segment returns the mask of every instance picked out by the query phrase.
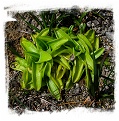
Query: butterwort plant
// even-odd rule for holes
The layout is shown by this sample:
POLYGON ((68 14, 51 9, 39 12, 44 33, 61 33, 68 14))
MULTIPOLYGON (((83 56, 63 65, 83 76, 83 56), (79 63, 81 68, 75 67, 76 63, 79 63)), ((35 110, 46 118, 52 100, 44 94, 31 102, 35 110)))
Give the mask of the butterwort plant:
POLYGON ((19 15, 30 28, 35 31, 35 34, 31 34, 32 41, 27 40, 27 39, 22 37, 20 43, 21 47, 23 48, 24 58, 20 57, 18 53, 15 60, 16 61, 11 64, 11 68, 22 72, 22 77, 20 83, 22 88, 30 90, 34 89, 38 91, 45 86, 47 86, 47 88, 53 96, 58 100, 62 99, 62 90, 69 90, 75 83, 79 83, 80 80, 85 79, 85 85, 88 89, 89 93, 96 98, 99 96, 99 80, 101 76, 102 67, 106 62, 102 55, 105 50, 103 47, 100 47, 100 37, 96 36, 95 31, 91 29, 87 31, 85 29, 87 25, 83 22, 83 18, 89 13, 87 12, 82 13, 78 19, 75 15, 64 14, 66 13, 55 11, 53 12, 47 11, 40 13, 40 19, 30 11, 29 14, 40 26, 40 29, 36 27, 27 21, 25 19, 20 13, 19 15), (72 18, 73 21, 69 27, 63 25, 67 22, 63 21, 68 17, 72 18), (78 31, 76 30, 78 27, 78 31))
POLYGON ((61 27, 59 28, 57 27, 53 29, 53 37, 50 33, 49 35, 50 29, 48 28, 43 29, 36 33, 31 35, 32 41, 27 40, 26 38, 22 37, 20 43, 21 47, 23 48, 24 58, 17 56, 16 57, 15 62, 12 63, 11 66, 14 70, 21 71, 22 73, 22 77, 20 81, 21 86, 23 89, 27 89, 30 90, 34 89, 38 92, 43 86, 47 86, 48 89, 53 96, 58 100, 62 99, 61 92, 63 90, 69 90, 74 84, 79 82, 82 78, 84 78, 86 86, 91 94, 91 95, 95 96, 97 91, 98 91, 99 81, 99 72, 97 68, 100 64, 100 60, 101 56, 104 52, 105 49, 103 47, 99 47, 100 39, 95 35, 95 31, 91 29, 92 30, 89 30, 85 33, 74 33, 73 30, 73 25, 69 26, 71 27, 61 27))

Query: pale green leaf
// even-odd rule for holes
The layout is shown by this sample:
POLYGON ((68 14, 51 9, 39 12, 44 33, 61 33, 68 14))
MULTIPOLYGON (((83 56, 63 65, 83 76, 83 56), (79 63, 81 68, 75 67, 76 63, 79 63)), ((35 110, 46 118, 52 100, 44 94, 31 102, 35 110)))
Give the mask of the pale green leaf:
POLYGON ((40 51, 39 56, 40 54, 39 60, 35 63, 40 63, 48 61, 52 59, 52 57, 48 52, 44 51, 40 51))
POLYGON ((37 91, 39 91, 42 85, 42 79, 44 75, 44 69, 43 71, 44 67, 44 63, 39 63, 41 64, 37 63, 34 63, 33 61, 32 66, 32 78, 34 89, 37 91))
POLYGON ((38 53, 38 51, 34 44, 28 40, 22 37, 21 42, 22 43, 20 43, 24 50, 28 52, 31 52, 38 53))
POLYGON ((66 38, 58 38, 60 39, 56 39, 47 43, 52 49, 53 51, 58 49, 68 41, 68 39, 66 38))
POLYGON ((60 91, 59 90, 55 83, 50 79, 51 80, 47 81, 47 85, 50 92, 57 100, 61 99, 60 91))
POLYGON ((94 43, 95 37, 95 31, 91 29, 89 30, 85 33, 85 35, 90 42, 93 43, 94 43))
POLYGON ((85 54, 85 58, 88 65, 88 68, 92 70, 94 69, 93 66, 93 60, 91 56, 87 51, 85 54))

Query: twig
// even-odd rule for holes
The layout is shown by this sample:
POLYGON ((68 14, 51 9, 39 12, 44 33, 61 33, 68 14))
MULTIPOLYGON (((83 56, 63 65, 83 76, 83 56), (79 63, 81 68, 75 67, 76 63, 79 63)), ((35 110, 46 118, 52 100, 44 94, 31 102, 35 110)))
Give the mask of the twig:
POLYGON ((90 107, 92 104, 95 100, 95 99, 92 101, 91 102, 89 105, 90 107))

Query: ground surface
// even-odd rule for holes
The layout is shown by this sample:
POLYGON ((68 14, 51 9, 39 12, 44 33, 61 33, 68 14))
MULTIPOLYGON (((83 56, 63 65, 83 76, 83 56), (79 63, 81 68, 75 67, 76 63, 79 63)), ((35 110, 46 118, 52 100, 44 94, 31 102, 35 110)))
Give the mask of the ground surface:
MULTIPOLYGON (((55 110, 60 111, 66 109, 71 109, 77 107, 92 107, 98 109, 96 108, 103 110, 113 110, 115 101, 116 100, 108 98, 101 100, 95 101, 89 94, 84 84, 84 80, 80 81, 79 83, 75 84, 73 88, 71 88, 68 92, 64 91, 63 91, 62 95, 63 99, 59 101, 58 101, 50 95, 50 94, 47 89, 41 89, 41 90, 37 92, 33 90, 32 91, 26 90, 22 90, 19 81, 21 77, 21 73, 15 71, 10 68, 10 63, 14 61, 15 57, 14 56, 9 48, 10 47, 14 48, 16 50, 22 55, 22 51, 19 43, 22 36, 30 40, 31 39, 30 35, 32 32, 30 28, 19 18, 16 13, 12 13, 15 19, 16 17, 17 21, 13 22, 7 22, 5 28, 5 40, 6 67, 6 71, 7 73, 6 78, 8 85, 9 94, 8 97, 9 97, 8 106, 11 109, 15 111, 19 114, 24 113, 25 109, 35 111, 51 111, 51 112, 55 110)), ((113 14, 112 10, 100 10, 97 9, 93 10, 86 16, 84 20, 87 25, 88 28, 91 28, 95 30, 97 35, 101 36, 102 44, 106 50, 110 50, 109 55, 109 59, 110 57, 111 64, 110 68, 114 68, 114 47, 113 38, 114 28, 113 30, 114 23, 113 18, 113 14), (92 12, 98 12, 102 17, 103 15, 104 19, 99 16, 96 16, 92 15, 92 12)), ((110 94, 114 94, 114 82, 110 84, 106 85, 101 81, 99 82, 101 83, 100 90, 103 92, 110 91, 110 94)), ((25 12, 24 17, 32 23, 39 27, 35 22, 29 19, 29 15, 25 12)), ((102 74, 107 75, 109 74, 109 68, 104 67, 102 74)), ((75 9, 74 14, 78 14, 78 10, 76 11, 75 9)), ((112 74, 112 79, 114 79, 114 74, 112 74)))

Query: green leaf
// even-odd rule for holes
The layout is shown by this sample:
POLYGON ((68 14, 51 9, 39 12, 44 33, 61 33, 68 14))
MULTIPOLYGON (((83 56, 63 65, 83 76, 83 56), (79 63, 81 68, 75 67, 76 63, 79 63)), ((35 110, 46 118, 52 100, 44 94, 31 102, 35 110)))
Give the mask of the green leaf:
POLYGON ((88 68, 92 70, 94 69, 93 66, 93 60, 88 52, 85 53, 85 58, 88 65, 88 68))
POLYGON ((25 55, 28 55, 34 58, 38 59, 40 56, 38 53, 30 52, 25 52, 25 55))
POLYGON ((94 46, 95 50, 98 50, 99 48, 99 37, 96 37, 94 42, 94 46))
POLYGON ((58 38, 66 38, 71 41, 72 41, 72 40, 68 34, 61 29, 57 29, 59 30, 56 30, 56 35, 57 33, 58 38))
POLYGON ((81 59, 85 62, 83 63, 86 63, 86 60, 85 53, 81 53, 80 55, 81 59))
POLYGON ((91 29, 89 30, 85 33, 85 36, 88 38, 86 39, 90 39, 88 40, 92 43, 94 43, 95 37, 95 31, 91 29))
POLYGON ((33 61, 31 56, 26 54, 25 55, 25 59, 29 68, 33 67, 32 66, 32 61, 33 61))
POLYGON ((44 71, 45 75, 47 75, 49 78, 51 76, 51 72, 52 64, 48 61, 46 64, 45 69, 45 73, 44 71))
POLYGON ((101 48, 100 48, 96 51, 94 52, 95 58, 96 59, 102 55, 105 50, 103 47, 101 48))
POLYGON ((68 90, 75 84, 72 82, 72 71, 70 70, 69 76, 67 80, 66 81, 65 89, 68 90))
POLYGON ((58 63, 63 66, 63 67, 68 69, 69 70, 70 70, 70 66, 68 61, 67 61, 65 57, 61 56, 58 56, 54 58, 54 61, 58 63))
POLYGON ((66 71, 66 67, 65 69, 62 65, 59 65, 57 70, 56 73, 56 77, 57 79, 61 79, 64 75, 66 71))
POLYGON ((52 49, 53 51, 59 48, 69 40, 66 38, 58 38, 60 39, 56 39, 47 43, 52 49))
POLYGON ((51 56, 54 57, 55 57, 63 53, 70 53, 68 49, 67 49, 63 46, 60 47, 60 48, 56 50, 51 52, 51 56))
POLYGON ((30 52, 38 53, 38 51, 34 44, 26 39, 24 38, 22 38, 21 41, 21 43, 20 43, 22 47, 25 51, 30 52))
POLYGON ((58 88, 60 90, 61 90, 62 82, 61 83, 58 81, 61 81, 57 79, 51 75, 50 75, 49 79, 50 78, 55 84, 58 88))
POLYGON ((90 71, 91 78, 93 83, 94 83, 94 71, 90 71))
POLYGON ((73 31, 74 25, 72 25, 69 27, 68 34, 71 34, 73 31))
POLYGON ((85 23, 81 23, 79 27, 81 35, 82 34, 85 32, 86 24, 85 23))
POLYGON ((62 81, 63 80, 59 78, 57 79, 56 77, 56 79, 59 84, 60 88, 58 89, 62 90, 64 86, 62 81))
POLYGON ((36 37, 40 34, 36 32, 36 33, 31 35, 31 37, 34 43, 36 43, 36 37))
POLYGON ((47 85, 50 92, 57 100, 61 99, 60 91, 59 90, 55 83, 50 79, 51 80, 47 81, 47 85))
POLYGON ((71 33, 69 35, 72 40, 77 40, 78 38, 75 34, 71 33))
POLYGON ((40 36, 47 36, 49 32, 49 28, 44 28, 46 29, 41 30, 39 34, 37 35, 40 36))
POLYGON ((48 50, 48 45, 42 40, 38 38, 40 37, 37 37, 36 40, 36 45, 39 50, 41 50, 41 49, 45 51, 48 50))
POLYGON ((32 84, 32 77, 28 70, 29 69, 26 69, 23 71, 22 78, 20 81, 21 87, 24 89, 31 89, 32 87, 31 88, 32 84))
MULTIPOLYGON (((99 50, 94 51, 95 59, 98 59, 104 52, 105 50, 106 49, 102 47, 98 49, 99 50)), ((93 52, 90 54, 93 55, 93 52)))
POLYGON ((66 43, 70 45, 68 46, 73 46, 74 47, 79 45, 76 41, 71 38, 68 34, 61 29, 57 29, 55 32, 57 38, 66 38, 68 42, 66 43))
POLYGON ((39 56, 40 54, 39 60, 35 63, 40 63, 48 61, 52 59, 52 56, 46 51, 40 51, 39 56))
POLYGON ((14 62, 12 63, 11 63, 10 67, 15 70, 19 71, 23 71, 22 72, 27 68, 23 66, 21 66, 18 62, 14 62))
POLYGON ((51 41, 51 37, 49 36, 47 36, 49 32, 49 30, 50 29, 46 28, 42 30, 38 33, 36 31, 36 33, 31 35, 33 41, 36 43, 36 38, 44 41, 49 41, 47 40, 51 41))
POLYGON ((78 40, 80 41, 76 41, 80 44, 79 48, 80 46, 84 49, 83 50, 85 49, 89 54, 89 49, 87 45, 86 46, 85 42, 80 39, 78 40))
POLYGON ((80 51, 82 52, 80 53, 84 53, 86 51, 84 46, 83 45, 80 41, 76 42, 79 44, 75 47, 75 50, 80 51))
POLYGON ((38 39, 46 42, 49 42, 55 39, 56 38, 51 37, 46 35, 47 36, 43 36, 39 35, 41 36, 37 36, 38 39))
POLYGON ((38 33, 37 31, 36 33, 31 35, 33 41, 36 43, 36 38, 43 40, 47 40, 43 38, 51 39, 50 38, 52 37, 48 36, 49 30, 50 29, 46 28, 42 30, 38 33))
POLYGON ((84 46, 85 48, 85 44, 92 50, 93 50, 92 46, 89 40, 82 34, 78 34, 77 37, 79 38, 79 42, 80 40, 83 44, 85 42, 84 46))
POLYGON ((95 96, 95 88, 94 90, 95 87, 93 81, 92 83, 91 74, 91 70, 89 69, 87 64, 85 64, 86 74, 85 78, 86 86, 88 89, 89 93, 93 96, 95 96))
POLYGON ((15 60, 21 65, 25 67, 27 67, 27 64, 25 59, 18 57, 16 57, 15 60))
POLYGON ((88 66, 89 65, 85 64, 86 74, 85 80, 86 82, 86 86, 88 89, 89 91, 91 87, 91 80, 90 69, 89 71, 88 66))
POLYGON ((72 79, 73 83, 75 83, 79 81, 80 81, 80 79, 84 71, 83 69, 84 65, 83 60, 82 59, 77 57, 75 61, 75 64, 73 66, 72 79))
POLYGON ((68 33, 69 29, 68 27, 61 27, 62 30, 66 33, 68 33))
POLYGON ((28 66, 26 60, 22 58, 18 57, 15 58, 16 62, 13 62, 10 66, 11 68, 15 70, 22 71, 23 72, 28 66))
POLYGON ((41 64, 37 63, 34 63, 33 61, 32 66, 32 78, 34 89, 37 91, 39 91, 42 85, 42 79, 44 75, 44 63, 39 63, 41 64))
MULTIPOLYGON (((99 83, 99 76, 97 64, 95 57, 94 51, 93 50, 93 55, 92 56, 93 60, 94 72, 94 91, 97 92, 98 91, 99 83)), ((94 93, 93 95, 95 95, 94 93)), ((93 80, 93 79, 92 78, 92 80, 93 80)))

